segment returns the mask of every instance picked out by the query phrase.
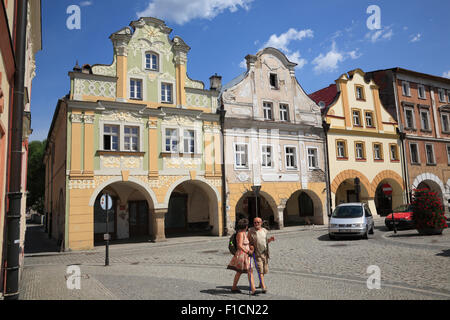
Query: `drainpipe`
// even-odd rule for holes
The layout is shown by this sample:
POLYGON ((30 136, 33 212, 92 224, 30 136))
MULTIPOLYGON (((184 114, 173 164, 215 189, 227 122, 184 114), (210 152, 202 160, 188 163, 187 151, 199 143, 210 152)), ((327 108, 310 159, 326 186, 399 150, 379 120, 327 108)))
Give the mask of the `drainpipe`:
POLYGON ((24 107, 25 75, 26 32, 28 0, 19 0, 17 3, 17 27, 15 51, 16 57, 16 70, 14 82, 14 96, 12 113, 11 132, 11 145, 10 166, 9 171, 11 174, 8 193, 9 207, 7 214, 7 247, 6 290, 4 296, 5 300, 18 300, 19 296, 19 270, 20 236, 21 200, 22 199, 21 184, 23 124, 24 107))
POLYGON ((221 134, 222 140, 222 165, 221 163, 222 169, 222 211, 223 219, 224 227, 223 225, 224 231, 224 235, 228 235, 228 231, 227 210, 227 205, 226 207, 227 199, 227 194, 226 181, 225 172, 226 168, 225 163, 225 144, 224 125, 226 110, 224 110, 224 108, 223 103, 218 111, 220 115, 221 134))
POLYGON ((331 195, 330 174, 329 162, 328 143, 328 133, 330 126, 325 120, 322 123, 322 124, 324 131, 324 137, 325 155, 324 159, 325 159, 326 180, 327 196, 327 216, 330 217, 332 212, 332 202, 331 195))

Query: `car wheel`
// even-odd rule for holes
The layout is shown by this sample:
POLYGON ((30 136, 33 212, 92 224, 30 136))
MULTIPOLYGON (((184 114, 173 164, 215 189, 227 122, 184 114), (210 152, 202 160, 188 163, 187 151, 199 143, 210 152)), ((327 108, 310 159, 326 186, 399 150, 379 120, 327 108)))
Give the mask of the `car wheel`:
POLYGON ((363 236, 363 239, 368 240, 369 239, 368 235, 369 231, 368 232, 368 227, 366 227, 366 230, 363 236))
POLYGON ((372 227, 369 233, 369 234, 373 235, 374 233, 374 225, 372 225, 372 227))

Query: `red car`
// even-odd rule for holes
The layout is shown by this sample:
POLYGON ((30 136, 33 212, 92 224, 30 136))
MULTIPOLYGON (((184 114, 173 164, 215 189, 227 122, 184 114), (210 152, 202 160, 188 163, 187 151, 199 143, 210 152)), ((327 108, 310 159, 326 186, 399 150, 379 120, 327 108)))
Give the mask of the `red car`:
POLYGON ((389 215, 385 218, 385 223, 386 227, 390 230, 392 230, 395 222, 395 226, 399 229, 410 229, 414 228, 414 224, 412 218, 413 213, 412 210, 412 206, 410 205, 402 205, 394 210, 393 212, 394 213, 389 215), (394 215, 394 220, 393 222, 393 218, 392 215, 394 215))

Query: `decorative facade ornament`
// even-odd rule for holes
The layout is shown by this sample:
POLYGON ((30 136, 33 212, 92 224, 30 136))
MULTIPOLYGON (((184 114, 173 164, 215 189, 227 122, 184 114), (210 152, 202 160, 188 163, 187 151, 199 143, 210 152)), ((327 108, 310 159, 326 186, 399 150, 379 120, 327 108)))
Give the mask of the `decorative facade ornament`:
POLYGON ((70 118, 72 123, 82 123, 83 119, 83 115, 81 114, 71 114, 70 118))
POLYGON ((116 112, 118 111, 113 112, 109 112, 105 111, 107 112, 103 112, 100 118, 100 120, 105 121, 111 121, 132 122, 136 122, 140 123, 144 120, 137 114, 136 114, 128 112, 116 112))

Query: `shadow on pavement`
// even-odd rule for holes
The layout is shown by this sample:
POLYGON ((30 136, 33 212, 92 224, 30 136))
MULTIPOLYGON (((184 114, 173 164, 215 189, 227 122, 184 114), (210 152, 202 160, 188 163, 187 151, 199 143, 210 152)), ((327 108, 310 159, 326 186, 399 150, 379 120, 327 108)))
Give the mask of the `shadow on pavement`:
POLYGON ((58 245, 57 241, 53 239, 49 239, 47 233, 45 233, 44 226, 39 224, 27 223, 25 241, 25 254, 47 253, 52 252, 60 252, 60 248, 58 245))
POLYGON ((446 250, 443 250, 442 253, 439 253, 435 255, 437 256, 450 257, 450 249, 446 250))
POLYGON ((199 292, 209 294, 216 296, 227 296, 227 297, 235 295, 248 295, 249 291, 249 287, 242 286, 238 286, 238 289, 242 291, 241 293, 232 293, 231 290, 231 286, 220 286, 215 289, 212 289, 202 290, 199 292))

